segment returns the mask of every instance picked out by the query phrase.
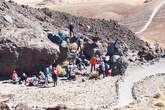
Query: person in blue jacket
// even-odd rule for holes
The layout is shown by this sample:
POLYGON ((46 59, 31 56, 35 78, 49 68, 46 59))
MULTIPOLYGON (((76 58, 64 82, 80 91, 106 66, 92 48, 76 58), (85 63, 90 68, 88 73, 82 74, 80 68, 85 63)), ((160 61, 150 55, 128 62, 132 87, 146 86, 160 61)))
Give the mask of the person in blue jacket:
POLYGON ((51 74, 50 69, 49 67, 46 67, 44 71, 45 79, 45 86, 49 85, 48 84, 48 76, 51 74))

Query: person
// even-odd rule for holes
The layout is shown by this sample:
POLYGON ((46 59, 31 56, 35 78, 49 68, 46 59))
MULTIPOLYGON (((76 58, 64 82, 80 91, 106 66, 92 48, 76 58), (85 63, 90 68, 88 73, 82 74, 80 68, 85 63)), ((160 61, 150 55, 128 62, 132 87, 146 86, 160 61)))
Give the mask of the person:
POLYGON ((48 77, 50 74, 50 68, 48 67, 46 67, 44 72, 45 80, 45 86, 49 85, 48 84, 48 77))
POLYGON ((96 71, 97 57, 96 59, 95 53, 90 60, 91 68, 91 73, 94 71, 92 70, 96 71))
POLYGON ((16 71, 15 69, 12 73, 12 75, 11 79, 12 79, 11 83, 16 84, 17 84, 18 80, 18 76, 16 71))
POLYGON ((66 68, 67 78, 70 80, 72 76, 73 69, 73 65, 72 65, 71 61, 70 61, 66 68))
POLYGON ((84 41, 83 37, 78 37, 77 41, 78 47, 77 48, 77 52, 80 48, 80 52, 82 52, 83 45, 84 41))
POLYGON ((70 36, 71 38, 73 34, 74 37, 74 27, 73 23, 70 23, 69 26, 70 36))
POLYGON ((110 57, 111 59, 114 54, 115 54, 116 50, 116 44, 118 43, 118 39, 117 38, 115 42, 110 42, 109 40, 107 50, 107 55, 111 56, 110 57))
POLYGON ((82 66, 85 70, 86 68, 86 67, 84 63, 81 58, 77 56, 76 59, 76 64, 78 69, 81 70, 82 70, 82 66))
POLYGON ((103 77, 107 76, 106 75, 106 67, 104 66, 106 66, 104 62, 105 61, 101 61, 100 65, 99 66, 99 74, 103 74, 103 77))
POLYGON ((45 76, 43 71, 39 71, 39 79, 41 80, 45 80, 45 76))
POLYGON ((57 75, 57 71, 56 67, 53 67, 51 71, 52 77, 54 83, 54 87, 57 86, 57 82, 58 78, 57 75))
POLYGON ((20 78, 19 83, 20 84, 24 83, 25 85, 26 83, 27 76, 26 73, 23 73, 20 78))
POLYGON ((60 38, 63 42, 65 39, 65 33, 63 31, 59 31, 59 33, 58 33, 60 37, 60 38))

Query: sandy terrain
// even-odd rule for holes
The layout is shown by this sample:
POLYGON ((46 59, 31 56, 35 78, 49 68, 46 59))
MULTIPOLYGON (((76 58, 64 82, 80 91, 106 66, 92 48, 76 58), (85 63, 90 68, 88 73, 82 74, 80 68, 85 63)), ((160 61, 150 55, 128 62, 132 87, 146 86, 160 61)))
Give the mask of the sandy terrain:
POLYGON ((144 40, 146 40, 152 42, 158 41, 159 42, 161 46, 165 48, 165 30, 164 32, 165 26, 164 20, 165 18, 165 5, 164 5, 157 14, 153 21, 147 30, 138 36, 144 40))
POLYGON ((132 92, 132 88, 134 84, 135 83, 140 81, 144 79, 145 77, 149 77, 150 75, 154 75, 156 74, 165 72, 165 69, 163 65, 165 64, 165 60, 161 60, 160 62, 156 62, 155 64, 151 65, 146 65, 136 66, 130 67, 127 69, 126 74, 123 78, 123 80, 119 81, 119 102, 118 106, 125 106, 132 102, 133 101, 132 92), (157 69, 158 68, 160 69, 157 69))
MULTIPOLYGON (((141 81, 135 84, 134 87, 133 92, 135 100, 136 98, 137 103, 136 105, 138 109, 143 110, 164 110, 165 108, 165 86, 164 84, 165 74, 161 74, 157 75, 148 77, 141 81), (161 105, 159 106, 158 103, 163 105, 161 105)), ((133 106, 135 107, 134 103, 133 106)))
POLYGON ((66 104, 68 107, 73 108, 83 108, 87 109, 92 108, 97 108, 101 109, 106 108, 111 108, 116 103, 117 99, 116 88, 115 84, 118 79, 117 77, 107 77, 107 78, 95 81, 95 80, 88 81, 84 82, 77 81, 73 82, 74 81, 68 82, 60 82, 58 86, 54 88, 53 87, 47 88, 27 87, 19 85, 5 84, 2 85, 2 81, 0 84, 1 92, 3 94, 14 94, 14 99, 9 102, 9 105, 13 105, 18 103, 21 102, 25 102, 29 105, 34 106, 45 107, 50 106, 54 106, 58 104, 66 104))

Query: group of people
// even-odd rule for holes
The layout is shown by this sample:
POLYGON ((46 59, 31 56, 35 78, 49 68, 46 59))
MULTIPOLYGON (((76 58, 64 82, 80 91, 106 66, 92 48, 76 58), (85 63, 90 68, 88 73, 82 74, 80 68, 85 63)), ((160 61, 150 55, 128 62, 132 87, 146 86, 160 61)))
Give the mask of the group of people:
MULTIPOLYGON (((110 58, 110 56, 101 56, 94 52, 91 58, 87 58, 83 51, 84 51, 84 48, 83 48, 85 40, 88 41, 88 38, 85 37, 80 35, 81 36, 75 35, 75 30, 73 23, 70 23, 68 27, 69 29, 69 39, 68 39, 63 31, 59 31, 58 35, 59 40, 56 39, 55 43, 60 40, 61 41, 57 43, 61 46, 63 46, 65 42, 66 44, 64 45, 69 45, 66 43, 71 42, 75 42, 77 45, 76 51, 73 51, 69 50, 69 54, 74 54, 72 59, 70 59, 68 64, 65 67, 65 76, 66 76, 68 80, 75 79, 74 70, 76 68, 81 71, 85 69, 86 71, 88 68, 90 64, 91 68, 89 71, 92 72, 98 71, 99 75, 103 74, 103 77, 110 75, 111 75, 112 71, 109 64, 110 58)), ((57 66, 54 67, 50 66, 48 67, 47 67, 43 70, 39 72, 40 79, 44 79, 45 86, 46 84, 47 86, 49 82, 48 80, 50 76, 52 77, 54 84, 55 87, 57 85, 58 77, 59 72, 58 74, 57 66)), ((19 78, 18 77, 17 72, 15 69, 12 74, 12 83, 15 84, 18 82, 20 83, 24 83, 26 85, 32 85, 34 80, 37 80, 34 78, 28 78, 26 74, 24 73, 23 72, 19 78)), ((53 37, 57 37, 58 36, 53 36, 53 37)))
POLYGON ((45 86, 47 86, 49 81, 48 80, 49 77, 52 77, 54 84, 55 87, 57 84, 57 77, 58 79, 57 75, 57 71, 56 67, 49 66, 51 67, 47 67, 43 70, 45 71, 41 71, 38 73, 38 77, 36 76, 29 77, 25 74, 27 73, 22 73, 20 74, 19 72, 19 76, 16 70, 13 71, 11 75, 11 83, 15 84, 19 83, 20 84, 24 84, 28 86, 35 85, 36 85, 41 81, 38 80, 44 80, 44 81, 45 86), (36 83, 37 81, 37 84, 36 83))

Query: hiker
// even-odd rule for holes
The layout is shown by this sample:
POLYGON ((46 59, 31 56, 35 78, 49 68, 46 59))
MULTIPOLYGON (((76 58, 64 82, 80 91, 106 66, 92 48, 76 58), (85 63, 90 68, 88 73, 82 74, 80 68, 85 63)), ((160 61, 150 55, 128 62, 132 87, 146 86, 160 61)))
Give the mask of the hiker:
POLYGON ((45 76, 44 72, 40 71, 39 72, 39 79, 41 80, 45 80, 45 76))
POLYGON ((10 79, 12 79, 11 83, 13 84, 17 84, 18 80, 18 76, 16 71, 15 69, 12 73, 12 78, 10 79))
POLYGON ((109 64, 107 62, 103 62, 105 63, 105 76, 111 76, 112 70, 110 68, 109 64))
POLYGON ((23 73, 20 78, 19 83, 20 84, 24 83, 25 85, 26 83, 27 77, 26 73, 23 73))
POLYGON ((57 79, 58 81, 57 72, 57 68, 55 67, 53 67, 51 71, 52 77, 54 83, 54 87, 57 86, 57 79))
POLYGON ((99 73, 100 75, 103 74, 103 79, 106 75, 106 66, 104 62, 105 61, 101 61, 101 62, 99 66, 99 73))
POLYGON ((59 31, 59 33, 58 33, 60 37, 60 38, 63 42, 65 39, 65 35, 64 31, 59 31))
POLYGON ((77 52, 80 48, 80 53, 82 50, 84 41, 83 37, 78 37, 77 41, 78 47, 77 48, 77 52))
POLYGON ((92 70, 96 71, 97 57, 96 59, 95 53, 90 60, 91 68, 91 73, 94 71, 92 70))
POLYGON ((80 55, 81 61, 82 59, 83 64, 85 64, 85 66, 89 66, 89 62, 86 57, 83 53, 83 51, 80 55))
POLYGON ((48 67, 46 67, 44 72, 45 80, 45 86, 49 85, 48 84, 48 77, 50 74, 50 68, 48 67))
POLYGON ((67 79, 69 79, 70 80, 72 76, 73 68, 73 64, 70 62, 72 61, 70 61, 66 68, 67 79))
POLYGON ((107 56, 108 54, 110 57, 111 59, 114 54, 115 54, 116 50, 116 45, 118 41, 118 39, 114 42, 108 42, 107 52, 107 56))
POLYGON ((81 58, 77 56, 76 59, 76 63, 75 63, 78 69, 81 70, 82 70, 82 68, 86 69, 86 67, 81 58))
POLYGON ((68 29, 69 27, 70 34, 70 38, 73 37, 74 37, 74 27, 73 23, 70 23, 68 29))
POLYGON ((110 59, 110 56, 106 55, 104 58, 104 62, 108 64, 110 59))

